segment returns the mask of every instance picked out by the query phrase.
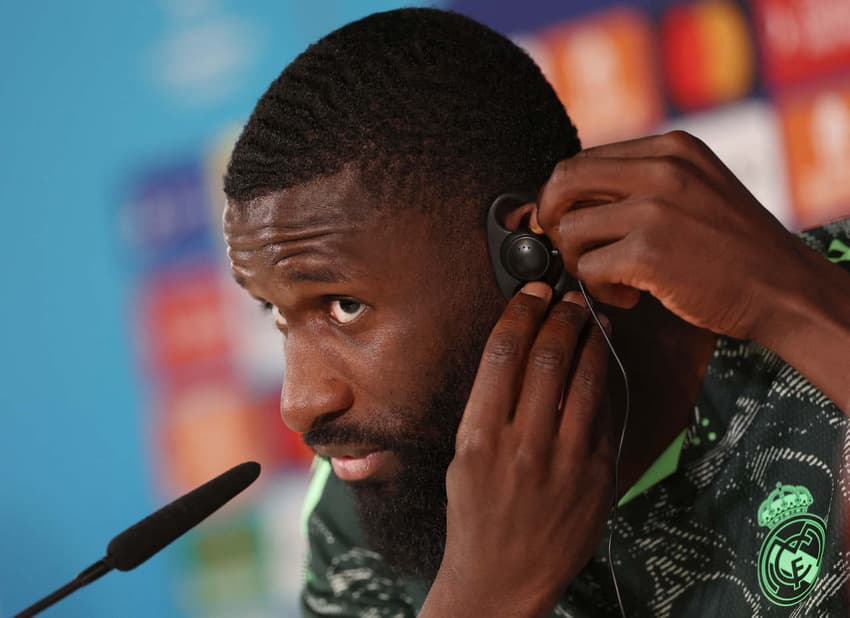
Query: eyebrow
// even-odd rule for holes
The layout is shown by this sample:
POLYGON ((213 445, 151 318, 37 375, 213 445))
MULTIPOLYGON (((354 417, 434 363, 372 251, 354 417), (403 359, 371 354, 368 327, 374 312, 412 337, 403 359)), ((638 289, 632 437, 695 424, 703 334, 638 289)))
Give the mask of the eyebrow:
MULTIPOLYGON (((317 268, 313 269, 297 269, 285 271, 285 279, 291 283, 314 282, 321 283, 339 283, 350 282, 351 278, 344 274, 329 268, 317 268)), ((233 274, 235 281, 243 288, 247 287, 247 282, 245 278, 237 274, 233 274)))
POLYGON ((303 282, 336 283, 348 282, 352 279, 344 274, 329 268, 316 268, 314 269, 296 269, 286 271, 285 277, 290 283, 303 282))

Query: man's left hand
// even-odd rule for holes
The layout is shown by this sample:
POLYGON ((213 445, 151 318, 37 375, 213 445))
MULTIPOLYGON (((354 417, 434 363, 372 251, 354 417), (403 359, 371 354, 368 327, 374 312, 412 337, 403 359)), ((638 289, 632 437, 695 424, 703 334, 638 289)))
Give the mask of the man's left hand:
POLYGON ((675 314, 694 325, 737 338, 759 339, 758 328, 777 315, 775 304, 782 302, 788 290, 806 277, 800 257, 801 243, 786 230, 700 140, 684 132, 671 133, 588 149, 574 157, 560 162, 540 193, 538 219, 544 231, 561 252, 568 272, 584 282, 598 301, 627 309, 637 303, 640 291, 649 292, 675 314))

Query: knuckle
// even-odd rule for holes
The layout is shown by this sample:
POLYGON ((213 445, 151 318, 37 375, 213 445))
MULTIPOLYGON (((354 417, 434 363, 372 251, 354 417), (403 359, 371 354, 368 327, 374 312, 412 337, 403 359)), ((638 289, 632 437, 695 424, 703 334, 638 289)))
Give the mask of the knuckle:
POLYGON ((589 312, 585 306, 570 302, 558 302, 549 315, 549 319, 560 325, 571 326, 577 326, 583 323, 587 319, 589 312))
POLYGON ((659 180, 673 191, 683 191, 688 185, 690 176, 689 175, 690 170, 684 161, 678 157, 674 156, 664 156, 657 159, 656 164, 656 174, 659 180))
POLYGON ((534 297, 524 294, 517 294, 511 301, 506 308, 504 316, 508 322, 523 322, 534 318, 537 312, 534 301, 534 297))
POLYGON ((572 396, 578 398, 582 404, 587 404, 595 399, 595 393, 598 387, 597 385, 598 377, 594 373, 590 372, 583 368, 578 368, 574 374, 570 388, 572 396))
POLYGON ((669 217, 669 210, 661 200, 657 199, 647 199, 642 205, 643 214, 646 219, 653 221, 662 222, 669 217))
POLYGON ((642 260, 644 255, 651 251, 651 242, 644 230, 637 230, 631 234, 630 241, 628 248, 628 257, 630 261, 642 260))
POLYGON ((601 331, 597 328, 593 328, 583 354, 582 360, 575 370, 570 388, 571 395, 582 397, 586 395, 592 397, 594 401, 598 401, 604 385, 608 362, 608 348, 601 331))
POLYGON ((535 369, 543 372, 550 373, 558 372, 565 366, 568 359, 564 348, 560 346, 549 344, 541 345, 532 350, 529 361, 530 365, 535 369))
POLYGON ((685 154, 694 150, 698 149, 703 146, 703 142, 688 132, 681 130, 673 130, 662 135, 661 137, 664 141, 667 150, 674 154, 685 154))
POLYGON ((471 461, 476 461, 490 456, 493 449, 493 442, 488 432, 481 429, 473 429, 468 431, 459 432, 456 439, 455 456, 453 462, 461 466, 471 461))
POLYGON ((576 236, 581 228, 582 220, 582 209, 577 210, 570 210, 566 213, 563 216, 558 223, 559 232, 563 238, 570 238, 576 236))
POLYGON ((657 236, 650 233, 646 229, 634 232, 631 247, 630 256, 632 263, 647 266, 654 265, 659 254, 659 241, 657 236))
MULTIPOLYGON (((608 358, 608 346, 603 332, 598 326, 594 324, 594 328, 591 330, 589 343, 595 354, 597 363, 606 363, 608 358)), ((607 322, 609 329, 611 322, 607 315, 604 314, 600 314, 600 319, 603 323, 607 322)))
POLYGON ((502 331, 494 334, 486 348, 484 354, 484 360, 489 364, 495 366, 501 366, 510 364, 518 360, 521 353, 521 345, 518 337, 509 331, 502 331))
POLYGON ((543 459, 540 453, 525 446, 519 446, 514 452, 512 463, 514 470, 516 479, 522 483, 533 482, 541 479, 544 475, 544 470, 543 459))
POLYGON ((551 176, 557 182, 563 181, 569 178, 572 173, 573 167, 572 159, 561 159, 556 165, 551 176))

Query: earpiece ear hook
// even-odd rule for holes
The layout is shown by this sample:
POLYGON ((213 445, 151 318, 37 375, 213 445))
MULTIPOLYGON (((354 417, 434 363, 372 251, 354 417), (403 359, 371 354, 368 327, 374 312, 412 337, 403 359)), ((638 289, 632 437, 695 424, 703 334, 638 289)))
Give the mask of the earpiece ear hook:
POLYGON ((526 282, 539 280, 548 282, 553 287, 553 302, 559 300, 568 289, 570 279, 564 268, 558 252, 545 235, 533 233, 530 229, 508 230, 503 223, 510 212, 530 202, 536 202, 537 195, 526 192, 513 192, 499 195, 489 209, 487 217, 487 227, 488 243, 492 266, 501 292, 506 299, 510 299, 526 282))

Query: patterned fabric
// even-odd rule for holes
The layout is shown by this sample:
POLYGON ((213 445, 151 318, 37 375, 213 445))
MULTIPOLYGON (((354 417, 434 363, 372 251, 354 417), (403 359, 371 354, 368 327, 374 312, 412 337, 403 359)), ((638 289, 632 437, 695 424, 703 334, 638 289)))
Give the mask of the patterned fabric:
MULTIPOLYGON (((850 575, 850 555, 846 549, 844 508, 850 495, 847 476, 850 451, 847 417, 803 377, 771 352, 752 342, 720 338, 706 373, 702 391, 684 440, 678 470, 620 507, 616 515, 615 570, 628 617, 665 616, 842 616, 850 614, 847 592, 850 575)), ((427 584, 401 580, 364 541, 347 487, 330 473, 320 500, 307 520, 310 551, 302 603, 305 616, 398 617, 415 616, 427 593, 427 584)), ((551 616, 577 618, 620 615, 608 565, 606 537, 589 564, 565 591, 551 616)), ((799 235, 803 241, 838 265, 850 270, 850 218, 799 235)))

